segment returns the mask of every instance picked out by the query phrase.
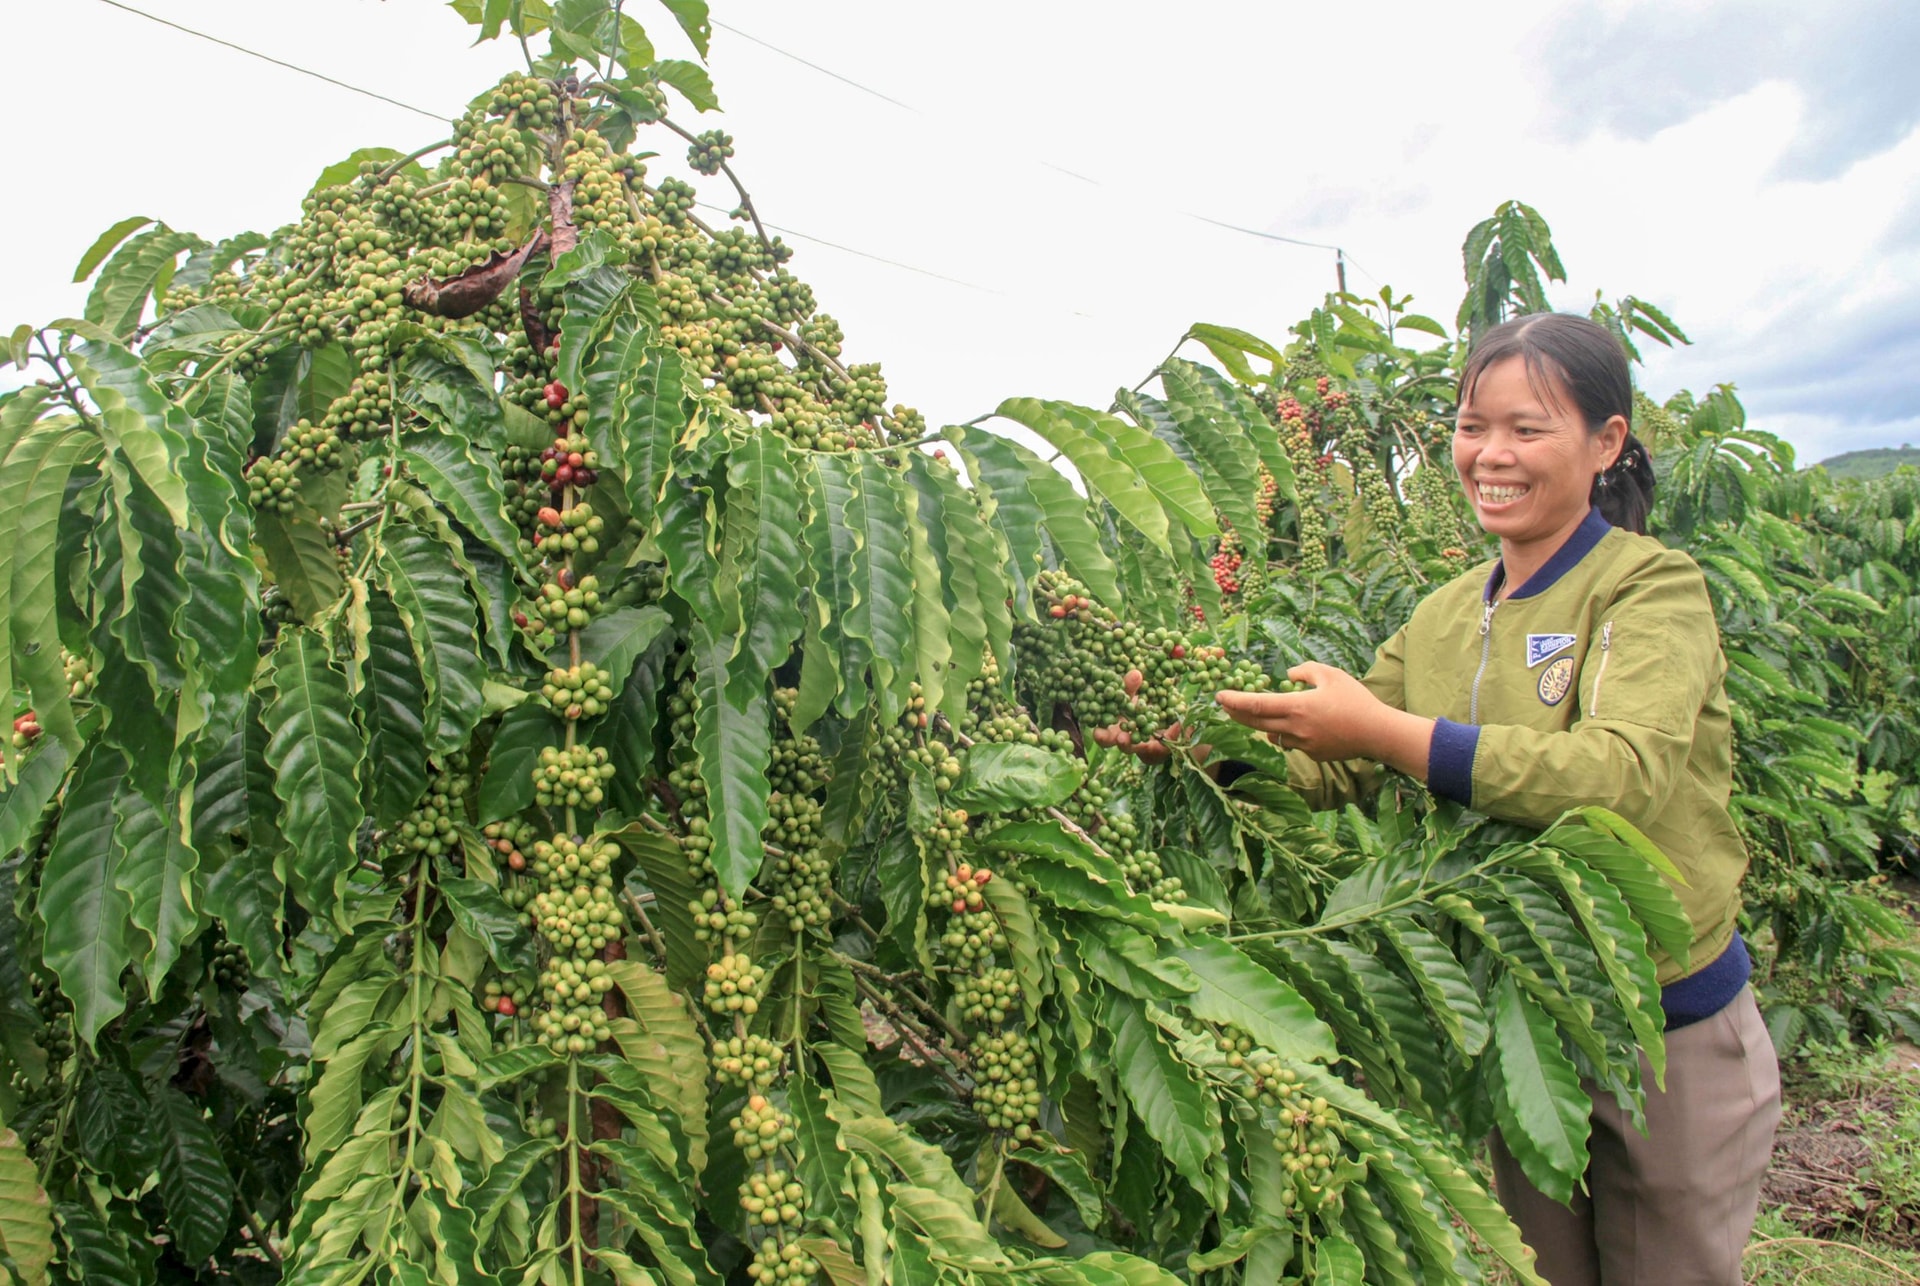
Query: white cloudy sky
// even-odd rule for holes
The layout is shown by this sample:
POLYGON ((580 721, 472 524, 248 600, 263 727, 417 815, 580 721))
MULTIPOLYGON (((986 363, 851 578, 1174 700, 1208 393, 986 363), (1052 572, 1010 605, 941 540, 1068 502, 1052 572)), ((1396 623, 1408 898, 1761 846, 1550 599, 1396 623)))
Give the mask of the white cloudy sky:
MULTIPOLYGON (((1216 229, 1191 214, 1347 248, 1355 290, 1389 282, 1449 321, 1462 289, 1458 246, 1469 225, 1512 196, 1542 210, 1573 276, 1554 301, 1583 309, 1597 288, 1662 304, 1697 341, 1690 350, 1654 355, 1642 380, 1653 394, 1735 382, 1755 422, 1792 440, 1804 458, 1920 439, 1920 107, 1911 67, 1920 47, 1920 7, 1907 0, 1602 0, 1350 5, 1213 0, 1166 4, 975 0, 963 7, 863 0, 716 0, 712 67, 743 175, 767 219, 793 232, 797 270, 845 325, 853 358, 883 360, 895 395, 943 422, 973 418, 1013 393, 1099 402, 1142 376, 1192 321, 1220 321, 1278 339, 1333 283, 1332 255, 1216 229), (771 44, 866 86, 855 88, 765 47, 771 44)), ((412 146, 437 137, 433 121, 180 34, 96 0, 0 0, 9 36, 10 199, 0 206, 0 321, 47 320, 82 308, 70 268, 100 228, 136 212, 211 236, 285 222, 320 169, 362 145, 412 146)), ((518 56, 505 44, 466 49, 469 28, 433 0, 128 0, 140 8, 448 117, 518 56)), ((664 48, 674 44, 665 11, 629 0, 664 48)))

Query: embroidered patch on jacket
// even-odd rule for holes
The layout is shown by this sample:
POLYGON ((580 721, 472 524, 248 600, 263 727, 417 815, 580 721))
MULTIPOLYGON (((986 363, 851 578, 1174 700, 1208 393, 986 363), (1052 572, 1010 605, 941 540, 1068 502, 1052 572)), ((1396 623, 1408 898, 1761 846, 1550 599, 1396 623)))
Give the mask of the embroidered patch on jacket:
POLYGON ((1571 633, 1540 633, 1527 635, 1527 667, 1532 668, 1553 655, 1574 645, 1578 637, 1571 633))
POLYGON ((1556 706, 1566 696, 1572 685, 1574 666, 1573 657, 1562 657, 1552 662, 1543 672, 1538 683, 1538 697, 1545 705, 1556 706))

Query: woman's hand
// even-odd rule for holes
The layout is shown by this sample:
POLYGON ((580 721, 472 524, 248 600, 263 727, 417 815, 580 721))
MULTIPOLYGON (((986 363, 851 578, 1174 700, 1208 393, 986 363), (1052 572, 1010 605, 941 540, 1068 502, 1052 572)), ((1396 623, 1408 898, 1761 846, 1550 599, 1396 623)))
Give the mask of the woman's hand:
MULTIPOLYGON (((1092 739, 1100 746, 1117 749, 1135 756, 1145 763, 1158 764, 1166 762, 1171 757, 1171 750, 1165 738, 1181 739, 1186 732, 1178 723, 1167 728, 1158 735, 1148 739, 1136 741, 1127 729, 1118 723, 1093 730, 1092 739)), ((1196 765, 1204 765, 1212 748, 1205 744, 1195 744, 1186 748, 1196 765)))
POLYGON ((1425 780, 1433 722, 1386 705, 1357 678, 1335 667, 1308 661, 1288 669, 1286 678, 1311 685, 1307 691, 1291 693, 1257 693, 1228 690, 1216 694, 1220 706, 1233 720, 1262 733, 1284 750, 1300 750, 1318 762, 1362 758, 1380 761, 1425 780))

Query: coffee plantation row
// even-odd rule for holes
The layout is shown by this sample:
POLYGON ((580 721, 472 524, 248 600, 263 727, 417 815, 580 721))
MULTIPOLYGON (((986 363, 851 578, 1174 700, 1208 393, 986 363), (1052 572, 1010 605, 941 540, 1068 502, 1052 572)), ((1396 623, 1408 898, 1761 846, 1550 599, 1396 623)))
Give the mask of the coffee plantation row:
MULTIPOLYGON (((1487 553, 1445 464, 1457 339, 1394 295, 1330 298, 1281 345, 1211 325, 1106 410, 1019 396, 997 407, 1078 476, 986 425, 933 429, 861 361, 739 186, 729 136, 679 119, 717 106, 703 65, 658 58, 636 14, 604 0, 461 0, 483 38, 520 37, 530 57, 425 148, 361 153, 326 172, 289 227, 214 243, 140 219, 116 226, 86 255, 86 317, 14 332, 10 357, 41 379, 0 399, 0 685, 19 701, 0 815, 0 1270, 17 1283, 881 1283, 1466 1282, 1488 1254, 1531 1282, 1530 1256, 1475 1170, 1477 1142, 1497 1123, 1539 1186, 1566 1195, 1586 1165, 1586 1075, 1633 1103, 1663 1051, 1650 941, 1685 959, 1691 929, 1663 878, 1671 864, 1618 816, 1587 808, 1541 833, 1485 822, 1397 780, 1368 811, 1309 814, 1273 748, 1219 717, 1215 689, 1265 686, 1306 657, 1361 669, 1426 588, 1487 553), (1243 769, 1226 783, 1185 752, 1153 765, 1098 743, 1172 727, 1243 769), (644 158, 672 146, 737 217, 705 222, 691 184, 650 174, 644 158)), ((1641 408, 1663 477, 1657 528, 1705 568, 1722 618, 1741 742, 1737 807, 1756 856, 1749 903, 1777 1041, 1910 1029, 1898 919, 1879 894, 1880 868, 1914 852, 1919 555, 1914 477, 1841 487, 1801 472, 1723 390, 1641 408)), ((1539 215, 1513 203, 1472 231, 1459 332, 1539 307, 1561 268, 1539 215)), ((1659 310, 1631 296, 1595 309, 1629 343, 1685 339, 1659 310)), ((702 0, 665 4, 704 59, 710 20, 702 0)))

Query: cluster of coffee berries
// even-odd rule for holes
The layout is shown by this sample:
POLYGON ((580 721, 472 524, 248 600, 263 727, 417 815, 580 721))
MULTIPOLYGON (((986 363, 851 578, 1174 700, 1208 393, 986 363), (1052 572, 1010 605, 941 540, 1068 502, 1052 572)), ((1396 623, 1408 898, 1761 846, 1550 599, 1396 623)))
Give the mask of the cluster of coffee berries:
MULTIPOLYGON (((1076 825, 1116 862, 1129 888, 1158 901, 1178 903, 1188 900, 1180 878, 1164 874, 1160 857, 1142 834, 1128 797, 1117 791, 1109 779, 1116 771, 1110 763, 1102 773, 1088 775, 1057 808, 1059 813, 1076 825)), ((1016 809, 1000 815, 1006 821, 1037 821, 1047 814, 1035 809, 1016 809)))
POLYGON ((251 981, 250 965, 244 953, 238 945, 228 940, 222 935, 216 934, 210 948, 208 958, 208 971, 211 981, 220 989, 235 992, 246 991, 251 981))
POLYGON ((775 923, 784 922, 793 933, 824 925, 831 919, 830 893, 834 867, 825 852, 821 805, 808 795, 789 795, 775 790, 768 799, 769 820, 762 836, 771 847, 766 863, 764 879, 770 911, 775 923))
POLYGON ((936 907, 945 906, 956 916, 981 911, 985 904, 983 891, 992 878, 992 872, 984 867, 976 869, 963 861, 945 877, 944 886, 929 895, 930 904, 936 907))
POLYGON ((63 1106, 71 1101, 67 1067, 77 1051, 70 1006, 53 981, 30 974, 31 996, 42 1026, 35 1039, 46 1056, 45 1071, 37 1079, 16 1064, 6 1083, 12 1099, 6 1124, 15 1130, 33 1155, 42 1156, 53 1146, 64 1125, 63 1106))
POLYGON ((776 1282, 803 1286, 821 1276, 821 1265, 805 1251, 799 1239, 809 1204, 806 1188, 786 1166, 791 1160, 786 1149, 797 1138, 792 1118, 761 1094, 755 1092, 729 1124, 735 1146, 739 1148, 751 1168, 736 1190, 750 1240, 757 1239, 748 1275, 759 1286, 775 1286, 776 1282))
POLYGON ((738 1015, 750 1017, 757 1012, 766 972, 743 952, 728 953, 707 966, 704 988, 704 998, 708 1008, 718 1015, 738 1015))
POLYGON ((1009 968, 991 967, 961 978, 955 987, 955 996, 964 1020, 972 1024, 989 1023, 999 1027, 1018 1014, 1021 998, 1017 973, 1009 968))
POLYGON ((1327 566, 1327 528, 1323 502, 1319 493, 1326 486, 1329 462, 1313 441, 1318 415, 1310 423, 1306 409, 1293 396, 1281 396, 1270 413, 1275 424, 1280 442, 1293 470, 1299 499, 1294 507, 1297 559, 1300 570, 1310 575, 1324 571, 1327 566))
POLYGON ((1043 1101, 1037 1079, 1037 1059, 1031 1043, 1023 1031, 1009 1029, 974 1041, 971 1048, 976 1080, 973 1092, 973 1106, 989 1128, 1009 1130, 1018 1141, 1030 1138, 1043 1101))
POLYGON ((556 1052, 564 1055, 584 1053, 609 1037, 605 1013, 600 1001, 613 984, 600 955, 607 946, 623 938, 626 919, 616 896, 612 865, 619 852, 615 844, 559 835, 535 843, 524 867, 534 887, 525 904, 527 917, 549 951, 539 981, 542 1005, 534 1017, 534 1032, 556 1052))
POLYGON ((34 1004, 43 1024, 39 1044, 46 1055, 49 1067, 64 1064, 76 1051, 72 1019, 72 1007, 53 982, 34 975, 31 984, 34 1004))
POLYGON ((790 722, 798 693, 792 688, 777 688, 773 695, 773 704, 780 731, 772 747, 767 775, 772 789, 792 794, 812 794, 826 787, 831 775, 819 741, 809 734, 793 732, 790 722))
POLYGON ((547 405, 562 419, 561 429, 551 446, 544 450, 540 458, 540 474, 555 491, 571 486, 582 489, 592 486, 598 479, 598 454, 577 431, 567 431, 567 423, 584 425, 587 415, 584 399, 565 398, 556 409, 553 399, 555 392, 565 394, 564 386, 549 383, 545 393, 547 405))
POLYGON ((627 174, 639 174, 645 168, 637 161, 624 161, 616 156, 597 132, 592 130, 575 130, 565 146, 565 159, 559 177, 572 183, 572 219, 583 234, 596 230, 604 230, 619 238, 629 232, 634 224, 634 215, 628 199, 627 174))
POLYGON ((303 418, 288 429, 279 445, 271 455, 256 460, 246 471, 250 501, 257 506, 291 513, 304 476, 327 474, 343 463, 342 441, 337 430, 323 424, 318 426, 303 418))
POLYGON ((752 1173, 740 1186, 740 1205, 748 1216, 750 1223, 770 1228, 781 1224, 795 1229, 803 1222, 806 1203, 805 1188, 783 1169, 771 1168, 764 1171, 752 1173))
POLYGON ((1255 501, 1256 513, 1262 528, 1259 538, 1266 539, 1279 503, 1279 485, 1276 478, 1262 463, 1259 467, 1259 487, 1255 501))
POLYGON ((551 497, 551 483, 541 475, 541 461, 537 452, 518 444, 508 444, 500 450, 499 463, 504 485, 505 511, 515 527, 525 531, 523 553, 532 553, 531 534, 537 534, 538 512, 548 505, 551 497))
POLYGON ((555 713, 568 720, 597 717, 605 711, 615 694, 608 675, 590 661, 566 667, 557 667, 550 670, 540 692, 555 713))
POLYGON ((709 176, 719 173, 722 164, 734 155, 733 139, 723 131, 713 130, 698 135, 689 147, 687 155, 689 165, 697 172, 709 176))
POLYGON ((91 653, 72 653, 63 648, 61 652, 64 675, 71 700, 82 700, 91 697, 97 680, 97 674, 91 653))
POLYGON ((750 1164, 775 1156, 781 1149, 795 1140, 796 1134, 791 1118, 762 1095, 756 1094, 750 1097, 740 1112, 729 1121, 733 1142, 750 1164))
POLYGON ((596 808, 604 801, 604 786, 614 775, 616 770, 604 748, 576 745, 570 749, 552 746, 543 747, 532 774, 535 784, 536 803, 541 807, 596 808))
POLYGON ((689 907, 693 918, 695 939, 702 942, 719 942, 729 948, 750 938, 758 923, 757 914, 724 897, 717 888, 711 886, 702 890, 699 896, 690 902, 689 907))
POLYGON ((792 1286, 802 1286, 819 1278, 823 1267, 805 1248, 801 1241, 770 1236, 762 1240, 756 1250, 754 1261, 748 1267, 749 1277, 759 1286, 775 1286, 779 1283, 788 1283, 792 1286))
POLYGON ((481 1006, 483 1011, 495 1013, 508 1018, 517 1017, 526 1007, 528 996, 528 987, 510 980, 488 979, 484 985, 481 1006))
MULTIPOLYGON (((484 838, 511 873, 518 875, 529 869, 525 849, 533 845, 539 833, 533 823, 508 820, 486 824, 482 832, 484 838)), ((515 905, 514 894, 517 886, 509 886, 502 890, 510 905, 515 905)))
MULTIPOLYGON (((999 919, 983 900, 977 906, 968 904, 979 895, 977 886, 973 894, 956 897, 952 889, 942 888, 929 895, 929 905, 944 908, 951 914, 938 941, 942 951, 958 969, 971 973, 980 968, 993 968, 996 952, 1003 944, 1004 938, 999 919), (969 908, 964 911, 952 911, 956 902, 969 908)), ((978 885, 983 874, 991 879, 991 872, 981 869, 972 872, 969 883, 978 885)))
POLYGON ((385 381, 356 375, 349 385, 347 392, 331 401, 321 426, 344 439, 365 439, 386 431, 392 422, 393 406, 385 381))
POLYGON ((34 710, 29 709, 14 718, 11 744, 17 750, 23 750, 31 746, 40 737, 42 730, 34 710))
POLYGON ((1034 581, 1035 600, 1046 605, 1042 625, 1021 624, 1016 630, 1022 690, 1046 723, 1065 707, 1083 731, 1116 728, 1141 741, 1188 719, 1190 708, 1223 687, 1265 691, 1270 681, 1254 662, 1230 659, 1222 647, 1197 644, 1176 631, 1125 622, 1089 596, 1084 586, 1060 571, 1039 572, 1034 581))
MULTIPOLYGON (((543 1004, 534 1017, 534 1031, 555 1052, 563 1055, 584 1053, 611 1036, 603 1001, 604 994, 612 989, 613 981, 603 961, 593 955, 583 959, 577 954, 555 954, 540 975, 540 993, 543 1004)), ((518 1005, 508 995, 507 1004, 517 1011, 518 1005)), ((506 1012, 496 1005, 496 1012, 506 1012)))
MULTIPOLYGON (((538 149, 513 125, 504 120, 489 120, 480 112, 470 111, 454 122, 454 137, 457 143, 456 164, 477 183, 484 181, 491 183, 524 176, 538 166, 538 149)), ((472 227, 475 213, 462 209, 472 227)), ((492 229, 484 223, 476 231, 484 233, 492 229)), ((496 92, 495 102, 502 96, 496 92)))
POLYGON ((464 818, 464 800, 469 784, 466 755, 457 751, 436 764, 429 780, 427 790, 415 807, 394 829, 392 839, 406 853, 436 857, 459 851, 459 842, 456 827, 464 818))
MULTIPOLYGON (((897 732, 886 748, 901 750, 905 761, 916 763, 930 770, 936 791, 943 794, 952 790, 963 771, 963 762, 943 740, 917 738, 909 728, 897 732)), ((909 716, 923 715, 923 712, 909 710, 909 716)))
POLYGON ((1283 1207, 1297 1203, 1310 1211, 1322 1211, 1339 1198, 1336 1169, 1344 1153, 1344 1144, 1339 1134, 1339 1117, 1323 1097, 1310 1095, 1294 1072, 1270 1062, 1256 1066, 1255 1072, 1262 1096, 1276 1101, 1277 1123, 1273 1143, 1292 1182, 1281 1198, 1283 1207))
POLYGON ((1223 595, 1238 595, 1243 590, 1242 571, 1245 561, 1239 536, 1231 527, 1225 525, 1223 520, 1223 534, 1215 551, 1208 561, 1217 587, 1223 595))
POLYGON ((249 501, 255 509, 289 514, 294 511, 302 479, 297 464, 275 456, 262 456, 246 468, 249 501))
MULTIPOLYGON (((904 405, 888 410, 887 385, 876 365, 841 365, 844 338, 835 320, 818 312, 814 292, 785 268, 792 250, 755 226, 708 227, 696 218, 698 192, 688 183, 668 178, 649 189, 644 162, 651 152, 628 148, 625 126, 664 118, 666 98, 659 85, 643 80, 626 91, 621 139, 584 127, 599 104, 575 101, 578 85, 514 72, 455 120, 450 148, 427 175, 413 161, 366 162, 352 180, 314 191, 303 204, 301 218, 270 253, 243 257, 192 288, 175 286, 160 297, 162 314, 203 303, 271 315, 273 337, 312 349, 342 341, 366 386, 314 418, 342 444, 391 424, 396 407, 380 403, 401 350, 427 331, 485 336, 487 348, 505 352, 506 396, 568 435, 588 422, 584 396, 554 381, 562 308, 559 290, 536 285, 487 297, 490 281, 470 274, 525 243, 527 210, 509 198, 516 184, 550 187, 556 198, 548 208, 580 234, 609 238, 620 261, 646 265, 663 309, 662 339, 682 350, 721 402, 740 407, 805 449, 837 452, 921 436, 925 419, 904 405)), ((302 469, 291 459, 275 459, 250 478, 256 503, 276 509, 293 507, 302 469)), ((689 161, 698 174, 717 175, 729 164, 735 141, 713 129, 690 139, 689 161)), ((249 377, 277 356, 273 346, 257 344, 231 359, 249 377)), ((594 466, 582 443, 566 442, 576 486, 589 486, 594 466)), ((545 265, 534 263, 521 279, 538 282, 545 265)))
POLYGON ((513 72, 503 77, 487 100, 486 110, 489 115, 499 117, 523 128, 533 130, 550 130, 557 121, 560 102, 551 84, 545 80, 518 72, 513 72))
POLYGON ((679 844, 686 859, 689 879, 697 884, 712 885, 716 877, 710 859, 712 847, 705 783, 701 778, 699 758, 694 746, 697 718, 701 704, 691 671, 683 675, 665 703, 669 737, 669 769, 665 780, 681 823, 679 844))
POLYGON ((1073 736, 1065 730, 1039 727, 1026 708, 1018 703, 1006 686, 998 659, 989 651, 984 655, 980 673, 969 683, 965 706, 958 723, 959 731, 971 740, 1026 745, 1064 754, 1074 754, 1073 736))
POLYGON ((585 628, 601 605, 600 584, 596 576, 588 575, 575 579, 570 570, 563 567, 555 578, 541 585, 536 602, 536 611, 556 630, 585 628))
POLYGON ((599 551, 599 534, 604 530, 604 519, 594 514, 589 503, 582 501, 564 509, 546 506, 538 511, 536 517, 540 531, 535 543, 545 557, 551 559, 576 552, 591 555, 599 551))
POLYGON ((762 1035, 747 1034, 715 1039, 709 1053, 710 1066, 716 1081, 724 1085, 729 1084, 759 1090, 768 1089, 780 1075, 785 1059, 784 1046, 762 1035))
MULTIPOLYGON (((1000 962, 998 952, 1004 942, 1004 931, 986 893, 995 877, 990 868, 957 861, 927 896, 928 908, 945 914, 945 926, 935 950, 954 980, 954 999, 963 1025, 969 1030, 973 1106, 989 1128, 1011 1131, 1020 1141, 1030 1137, 1040 1106, 1033 1051, 1023 1028, 1027 1018, 1017 974, 1000 962)), ((935 839, 925 846, 934 853, 952 852, 951 840, 935 839)))

